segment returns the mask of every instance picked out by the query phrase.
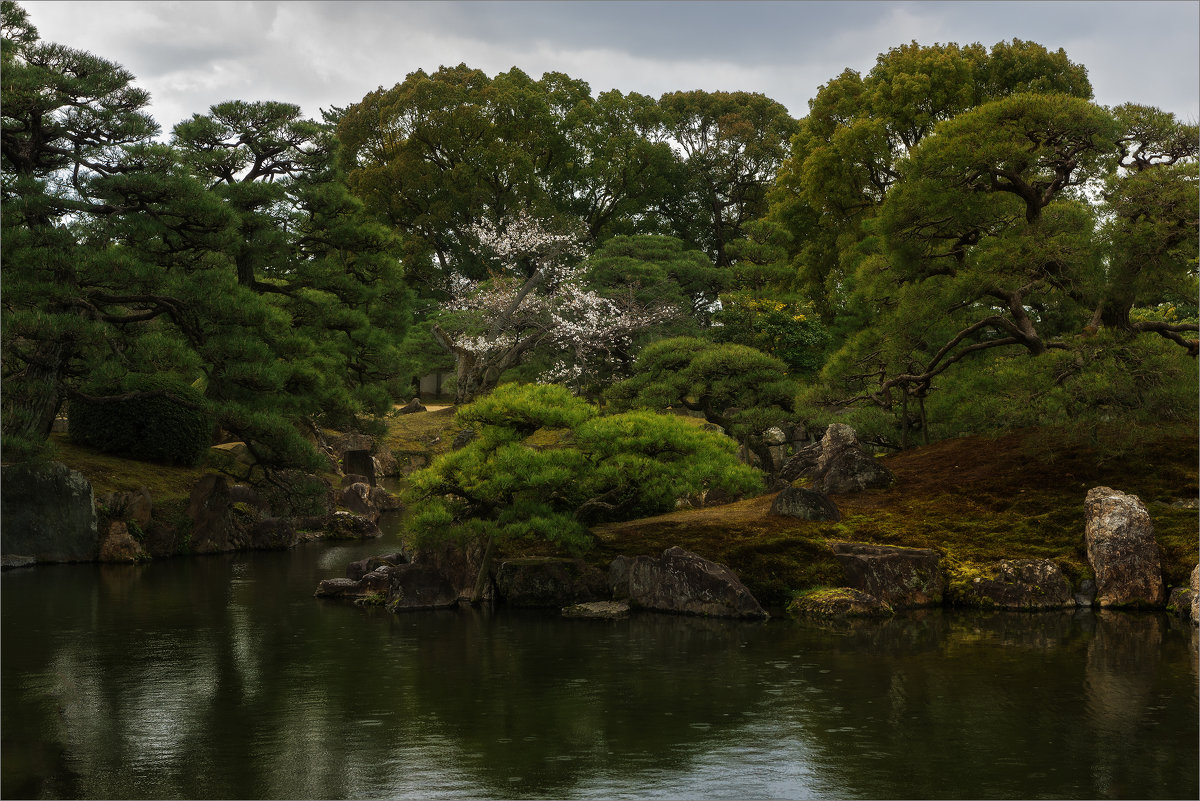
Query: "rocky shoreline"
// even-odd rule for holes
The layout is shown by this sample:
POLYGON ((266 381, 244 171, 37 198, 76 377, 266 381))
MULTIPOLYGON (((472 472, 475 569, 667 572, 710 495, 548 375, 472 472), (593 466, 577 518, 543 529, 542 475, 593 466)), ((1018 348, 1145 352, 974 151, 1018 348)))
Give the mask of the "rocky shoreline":
MULTIPOLYGON (((1019 611, 1043 611, 1082 608, 1166 609, 1200 626, 1200 564, 1192 571, 1190 587, 1178 587, 1167 597, 1149 515, 1138 497, 1098 486, 1087 493, 1086 547, 1095 577, 1073 588, 1057 563, 1049 559, 1005 559, 972 571, 952 570, 944 555, 935 550, 838 541, 827 543, 843 570, 844 586, 819 588, 798 594, 786 611, 792 617, 838 618, 890 615, 899 610, 943 606, 1019 611)), ((622 617, 639 610, 742 619, 766 619, 769 615, 730 568, 674 546, 658 557, 616 557, 604 572, 582 560, 546 557, 500 560, 488 574, 483 599, 511 606, 553 608, 568 617, 622 617)), ((433 551, 397 552, 350 563, 345 578, 323 580, 314 595, 382 606, 393 612, 449 608, 468 603, 482 558, 482 548, 469 551, 448 547, 433 551)))

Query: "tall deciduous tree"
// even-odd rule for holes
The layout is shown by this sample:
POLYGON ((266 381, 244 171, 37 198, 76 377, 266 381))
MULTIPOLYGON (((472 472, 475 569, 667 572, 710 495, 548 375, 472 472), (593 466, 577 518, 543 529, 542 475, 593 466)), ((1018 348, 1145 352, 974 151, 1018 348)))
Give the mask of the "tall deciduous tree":
POLYGON ((667 134, 684 155, 681 178, 684 183, 684 195, 668 200, 667 211, 674 223, 677 235, 705 251, 719 268, 731 264, 728 245, 742 237, 744 224, 762 216, 766 210, 765 194, 786 154, 790 138, 796 131, 797 124, 782 105, 758 93, 689 91, 665 94, 659 101, 667 134))

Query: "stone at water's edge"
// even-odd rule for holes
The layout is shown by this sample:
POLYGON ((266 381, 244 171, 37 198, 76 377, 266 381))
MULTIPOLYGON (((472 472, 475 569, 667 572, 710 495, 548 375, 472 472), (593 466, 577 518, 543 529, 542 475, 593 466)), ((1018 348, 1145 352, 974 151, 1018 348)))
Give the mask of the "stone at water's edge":
POLYGON ((813 521, 829 521, 836 522, 841 520, 840 512, 832 501, 822 493, 807 489, 789 486, 781 491, 771 505, 770 514, 784 516, 813 521))
POLYGON ((1097 586, 1097 604, 1102 607, 1123 605, 1160 606, 1166 601, 1158 546, 1154 537, 1152 522, 1146 508, 1137 497, 1106 487, 1095 487, 1088 492, 1085 502, 1086 523, 1085 536, 1088 559, 1095 574, 1097 586))
POLYGON ((630 606, 637 608, 706 616, 762 619, 769 616, 729 567, 712 562, 678 547, 666 549, 661 559, 639 556, 629 564, 628 584, 630 606))
POLYGON ((99 561, 116 563, 131 562, 136 562, 146 559, 148 555, 139 542, 131 535, 125 522, 115 521, 110 524, 106 533, 101 542, 99 552, 99 561))
POLYGON ((605 577, 600 571, 580 560, 557 558, 523 558, 504 561, 498 568, 495 578, 497 599, 512 606, 523 607, 562 607, 566 605, 603 599, 607 595, 605 577))
POLYGON ((95 560, 99 551, 99 539, 92 487, 84 476, 60 463, 52 462, 38 466, 23 464, 6 466, 0 469, 0 518, 3 522, 3 534, 0 543, 5 565, 25 564, 30 558, 38 562, 70 562, 95 560))
POLYGON ((847 587, 818 590, 798 596, 787 606, 788 614, 798 617, 834 618, 855 617, 884 617, 893 615, 895 610, 872 595, 847 587))
POLYGON ((1200 564, 1194 569, 1191 575, 1190 585, 1191 593, 1191 620, 1193 625, 1200 626, 1200 564))
POLYGON ((1042 610, 1077 606, 1069 582, 1057 564, 1050 560, 1024 559, 1020 560, 1001 560, 989 566, 981 574, 969 579, 966 586, 954 589, 952 600, 957 604, 1019 610, 1042 610))
POLYGON ((387 593, 386 608, 391 612, 437 609, 456 607, 459 600, 459 592, 438 569, 428 565, 404 564, 380 569, 387 572, 390 582, 387 593))
POLYGON ((829 546, 843 569, 848 586, 873 596, 896 609, 910 608, 941 604, 946 588, 946 578, 941 563, 941 556, 936 550, 882 546, 850 542, 830 542, 829 546))
POLYGON ((566 606, 562 610, 562 616, 570 618, 610 619, 621 619, 629 616, 631 610, 628 601, 597 601, 566 606))

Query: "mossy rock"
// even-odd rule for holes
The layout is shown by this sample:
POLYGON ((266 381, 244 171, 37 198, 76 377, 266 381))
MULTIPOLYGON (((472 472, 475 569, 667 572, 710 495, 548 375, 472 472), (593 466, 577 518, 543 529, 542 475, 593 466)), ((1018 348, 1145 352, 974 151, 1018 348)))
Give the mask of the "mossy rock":
POLYGON ((887 617, 894 614, 892 607, 867 593, 847 587, 821 587, 797 594, 787 608, 788 614, 795 618, 808 618, 837 619, 851 617, 887 617))

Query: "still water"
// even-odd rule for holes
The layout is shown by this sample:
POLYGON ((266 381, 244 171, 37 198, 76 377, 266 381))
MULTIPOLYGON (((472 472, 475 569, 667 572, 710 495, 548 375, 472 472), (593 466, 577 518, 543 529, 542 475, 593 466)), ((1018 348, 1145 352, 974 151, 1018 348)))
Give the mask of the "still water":
POLYGON ((2 793, 6 797, 195 798, 668 798, 1197 798, 1198 792, 1197 640, 1191 629, 1159 614, 976 614, 929 611, 884 622, 827 628, 784 622, 753 624, 648 614, 623 621, 560 620, 554 614, 471 610, 393 615, 311 597, 318 579, 341 575, 348 560, 390 549, 389 541, 340 546, 313 544, 288 552, 216 556, 138 566, 59 566, 5 572, 2 590, 2 793))

